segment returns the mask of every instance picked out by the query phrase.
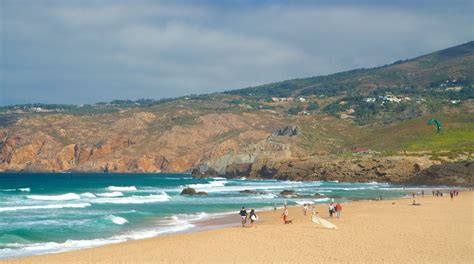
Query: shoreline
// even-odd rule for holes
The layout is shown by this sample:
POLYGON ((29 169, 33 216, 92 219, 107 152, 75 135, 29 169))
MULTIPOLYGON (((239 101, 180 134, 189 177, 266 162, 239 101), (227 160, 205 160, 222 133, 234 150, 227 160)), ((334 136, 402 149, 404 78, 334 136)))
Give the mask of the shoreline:
MULTIPOLYGON (((235 216, 230 213, 208 219, 199 220, 193 223, 196 227, 180 232, 161 235, 156 237, 137 240, 131 240, 115 244, 110 244, 97 247, 76 250, 64 252, 14 258, 0 260, 0 263, 31 263, 40 262, 53 263, 60 262, 62 258, 70 259, 73 263, 94 262, 110 262, 104 259, 99 261, 101 255, 107 256, 111 254, 110 250, 124 249, 128 250, 131 248, 140 251, 140 246, 152 244, 159 248, 164 245, 172 252, 176 252, 177 248, 165 244, 170 241, 177 243, 181 242, 196 246, 192 238, 198 237, 202 239, 208 236, 215 237, 215 233, 220 234, 216 239, 221 240, 220 236, 227 236, 227 233, 238 233, 250 231, 255 234, 255 231, 270 229, 277 229, 276 234, 278 234, 278 230, 285 226, 290 227, 294 225, 281 225, 279 217, 283 209, 279 208, 275 211, 273 210, 257 211, 261 219, 257 229, 241 228, 239 220, 236 211, 235 216), (95 252, 91 257, 85 257, 92 252, 95 252)), ((379 201, 368 200, 360 201, 353 201, 343 204, 343 216, 339 219, 334 218, 329 220, 334 224, 339 225, 340 220, 350 220, 346 215, 345 208, 371 207, 376 208, 382 205, 396 208, 398 204, 409 205, 411 201, 410 197, 391 199, 379 201)), ((457 200, 462 200, 465 207, 467 202, 467 214, 463 214, 467 219, 468 224, 471 224, 471 231, 463 225, 461 233, 473 235, 473 212, 472 207, 473 193, 469 191, 461 191, 460 196, 455 198, 453 202, 457 200)), ((439 197, 432 197, 431 194, 424 197, 416 197, 417 202, 421 202, 422 206, 416 207, 409 206, 408 208, 425 208, 423 205, 427 202, 435 208, 435 213, 439 212, 435 202, 438 200, 443 204, 451 202, 449 196, 439 197)), ((311 228, 313 224, 308 220, 302 217, 301 206, 289 206, 290 214, 290 218, 295 217, 295 226, 303 225, 306 228, 311 228)), ((175 257, 165 253, 169 257, 160 261, 164 262, 182 262, 184 259, 177 252, 175 257)), ((322 218, 327 219, 326 204, 315 205, 322 218)), ((230 242, 226 240, 222 244, 217 245, 228 247, 227 243, 236 244, 239 240, 230 242)), ((189 260, 191 262, 207 262, 208 259, 198 258, 197 261, 189 260)), ((322 232, 342 232, 317 228, 322 232)), ((161 255, 155 252, 149 256, 153 258, 161 255)), ((221 261, 232 261, 223 255, 221 261)), ((152 260, 145 257, 141 261, 148 262, 152 260)), ((119 259, 109 257, 111 263, 119 259)), ((289 248, 298 249, 297 244, 289 248)), ((266 243, 271 243, 276 241, 263 241, 266 243)), ((353 216, 360 217, 359 213, 357 213, 353 216)), ((344 230, 344 226, 340 226, 340 230, 344 230)), ((428 240, 426 245, 435 246, 430 244, 428 240)), ((213 257, 208 260, 213 263, 213 257)), ((444 259, 446 262, 450 259, 444 259)), ((474 258, 471 254, 472 261, 474 258)), ((465 242, 469 242, 468 238, 465 242)))

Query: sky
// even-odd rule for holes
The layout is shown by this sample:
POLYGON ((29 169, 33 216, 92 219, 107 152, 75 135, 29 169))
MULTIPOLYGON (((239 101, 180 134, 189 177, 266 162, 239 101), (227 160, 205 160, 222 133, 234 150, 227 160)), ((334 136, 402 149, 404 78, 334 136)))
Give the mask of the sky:
POLYGON ((31 103, 55 103, 76 104, 106 102, 117 99, 163 98, 223 91, 290 79, 329 74, 350 69, 374 67, 414 57, 474 40, 474 1, 441 0, 373 1, 366 0, 264 1, 241 0, 227 1, 172 1, 68 0, 0 0, 0 105, 31 103))

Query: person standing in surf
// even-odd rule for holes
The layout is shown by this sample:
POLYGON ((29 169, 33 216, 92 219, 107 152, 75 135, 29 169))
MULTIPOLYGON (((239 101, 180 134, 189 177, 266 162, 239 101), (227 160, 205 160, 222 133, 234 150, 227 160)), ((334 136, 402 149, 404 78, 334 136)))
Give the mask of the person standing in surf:
POLYGON ((244 228, 246 223, 247 217, 247 212, 245 208, 246 207, 242 207, 242 208, 239 213, 240 217, 241 217, 242 227, 244 228))

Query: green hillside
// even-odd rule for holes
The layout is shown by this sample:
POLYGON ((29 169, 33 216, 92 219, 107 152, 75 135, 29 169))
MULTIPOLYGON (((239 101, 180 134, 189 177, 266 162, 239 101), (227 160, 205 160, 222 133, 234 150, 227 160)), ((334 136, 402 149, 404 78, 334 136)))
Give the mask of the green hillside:
POLYGON ((354 93, 367 94, 376 89, 382 88, 387 89, 403 89, 412 90, 420 92, 428 88, 436 88, 445 81, 455 79, 457 83, 465 86, 469 86, 474 83, 474 40, 464 44, 405 61, 398 61, 390 65, 367 69, 358 69, 324 76, 296 79, 226 92, 229 94, 236 94, 244 96, 250 96, 263 97, 274 96, 321 95, 331 96, 345 94, 348 92, 354 93))

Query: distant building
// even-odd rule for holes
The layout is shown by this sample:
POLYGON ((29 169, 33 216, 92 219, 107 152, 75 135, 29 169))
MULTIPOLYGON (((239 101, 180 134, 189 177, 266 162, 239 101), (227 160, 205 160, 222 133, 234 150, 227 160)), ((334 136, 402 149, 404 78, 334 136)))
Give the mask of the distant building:
POLYGON ((302 111, 297 113, 299 114, 298 115, 302 116, 306 116, 311 114, 307 111, 302 111))
POLYGON ((348 108, 350 109, 347 109, 346 113, 349 114, 353 114, 355 111, 356 110, 352 108, 348 108))
POLYGON ((367 148, 357 148, 353 150, 353 153, 362 154, 367 154, 371 152, 371 150, 367 148))
POLYGON ((462 90, 464 88, 460 86, 455 86, 453 87, 449 87, 444 90, 449 91, 453 91, 457 92, 462 90))
POLYGON ((297 99, 301 102, 306 102, 306 99, 302 97, 300 97, 297 99))
POLYGON ((376 98, 365 98, 362 100, 368 103, 372 103, 376 101, 376 98))
POLYGON ((289 97, 285 97, 287 98, 283 97, 283 98, 277 97, 273 97, 270 99, 274 102, 292 102, 293 100, 293 98, 289 97))

